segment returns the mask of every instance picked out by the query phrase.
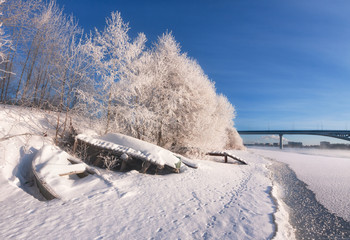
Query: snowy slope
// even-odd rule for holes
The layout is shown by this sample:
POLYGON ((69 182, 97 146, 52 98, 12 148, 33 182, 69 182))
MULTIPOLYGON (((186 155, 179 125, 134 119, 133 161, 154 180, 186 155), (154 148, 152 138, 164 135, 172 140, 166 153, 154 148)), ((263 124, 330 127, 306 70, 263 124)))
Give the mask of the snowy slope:
MULTIPOLYGON (((1 207, 0 212, 0 239, 43 239, 47 238, 62 239, 198 239, 270 239, 276 229, 273 216, 276 208, 270 194, 272 188, 269 172, 266 167, 270 162, 246 151, 237 151, 231 153, 247 161, 249 165, 226 164, 210 161, 202 161, 199 169, 186 168, 182 174, 159 175, 146 175, 133 171, 125 173, 119 173, 101 170, 98 177, 101 181, 96 186, 92 180, 78 186, 64 185, 65 198, 45 202, 38 192, 29 170, 31 162, 43 145, 51 142, 52 130, 47 112, 35 112, 34 116, 30 111, 11 108, 1 108, 0 113, 1 138, 5 135, 19 134, 25 132, 33 132, 37 135, 28 138, 24 136, 14 137, 0 142, 0 192, 1 207), (45 130, 50 136, 44 137, 39 135, 44 126, 48 126, 45 130), (65 192, 69 186, 76 190, 65 192)), ((277 216, 280 226, 279 239, 293 238, 289 232, 286 212, 277 216)), ((61 158, 59 152, 52 157, 61 158)))
POLYGON ((162 239, 200 239, 204 238, 213 239, 266 239, 273 235, 274 227, 272 223, 273 203, 269 196, 270 184, 265 176, 266 170, 260 163, 245 169, 241 166, 220 164, 212 162, 204 162, 198 170, 189 168, 186 172, 179 175, 170 175, 162 176, 142 175, 137 172, 130 172, 125 174, 105 173, 114 184, 114 187, 100 189, 88 195, 83 195, 66 201, 56 200, 49 202, 40 202, 29 196, 19 189, 12 189, 12 194, 1 211, 0 235, 6 238, 42 238, 49 235, 62 239, 90 238, 147 239, 151 238, 162 239))

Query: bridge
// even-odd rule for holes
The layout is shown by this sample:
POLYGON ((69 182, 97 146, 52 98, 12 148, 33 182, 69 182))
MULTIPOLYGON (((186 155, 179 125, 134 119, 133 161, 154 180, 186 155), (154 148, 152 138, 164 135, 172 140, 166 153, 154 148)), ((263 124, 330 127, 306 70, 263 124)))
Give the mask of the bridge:
POLYGON ((350 141, 350 131, 346 130, 260 130, 256 131, 238 131, 239 134, 244 135, 279 135, 280 139, 279 144, 281 150, 283 148, 283 144, 282 139, 283 135, 315 135, 331 137, 348 141, 350 141))

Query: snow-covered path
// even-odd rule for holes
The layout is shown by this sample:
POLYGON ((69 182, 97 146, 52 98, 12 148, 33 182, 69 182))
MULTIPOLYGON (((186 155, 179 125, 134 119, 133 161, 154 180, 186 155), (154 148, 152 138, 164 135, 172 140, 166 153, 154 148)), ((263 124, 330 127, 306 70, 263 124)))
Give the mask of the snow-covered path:
POLYGON ((247 166, 206 161, 201 162, 200 169, 187 168, 184 173, 159 176, 155 175, 143 175, 134 171, 127 173, 118 173, 104 172, 103 176, 113 182, 115 187, 96 190, 70 200, 55 200, 47 202, 41 202, 29 195, 20 188, 9 185, 2 177, 0 191, 6 192, 7 197, 2 200, 0 231, 0 236, 6 239, 10 238, 23 239, 50 236, 63 239, 81 238, 98 239, 105 238, 134 239, 204 239, 266 239, 272 236, 275 229, 272 216, 274 209, 269 193, 271 189, 270 181, 266 176, 267 170, 264 166, 265 162, 248 153, 244 153, 244 158, 251 163, 247 166))

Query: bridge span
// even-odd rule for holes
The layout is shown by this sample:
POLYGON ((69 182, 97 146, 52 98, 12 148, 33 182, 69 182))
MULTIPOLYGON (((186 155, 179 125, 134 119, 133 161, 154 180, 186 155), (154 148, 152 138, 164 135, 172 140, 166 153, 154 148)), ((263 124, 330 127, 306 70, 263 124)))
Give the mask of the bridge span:
POLYGON ((279 135, 280 139, 279 144, 281 150, 283 148, 283 144, 282 139, 283 135, 315 135, 331 137, 348 141, 350 141, 350 131, 346 130, 256 130, 258 131, 252 130, 248 130, 250 131, 238 131, 239 134, 244 135, 279 135))

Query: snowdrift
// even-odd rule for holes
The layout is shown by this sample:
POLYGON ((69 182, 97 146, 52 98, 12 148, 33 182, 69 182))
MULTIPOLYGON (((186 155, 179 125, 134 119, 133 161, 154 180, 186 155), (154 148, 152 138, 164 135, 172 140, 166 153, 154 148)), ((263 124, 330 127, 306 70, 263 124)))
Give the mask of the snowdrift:
POLYGON ((44 145, 35 156, 32 163, 32 167, 35 178, 40 191, 46 199, 50 200, 56 198, 68 199, 73 197, 78 194, 83 194, 95 189, 107 188, 107 185, 96 176, 87 173, 94 173, 94 170, 90 168, 86 163, 75 161, 74 163, 74 158, 67 153, 52 145, 44 145), (70 162, 69 159, 73 159, 70 162))
POLYGON ((82 134, 77 135, 75 144, 74 151, 78 150, 78 152, 86 151, 88 153, 82 154, 88 156, 83 160, 96 166, 101 166, 102 162, 101 157, 104 153, 111 154, 117 157, 120 164, 118 171, 122 169, 122 164, 132 165, 137 168, 138 163, 141 163, 142 167, 141 172, 146 172, 148 168, 144 166, 148 164, 155 166, 157 171, 166 168, 170 169, 174 172, 179 172, 182 163, 197 169, 198 165, 192 161, 180 155, 175 154, 170 151, 158 146, 123 134, 110 133, 100 137, 93 137, 82 134))

